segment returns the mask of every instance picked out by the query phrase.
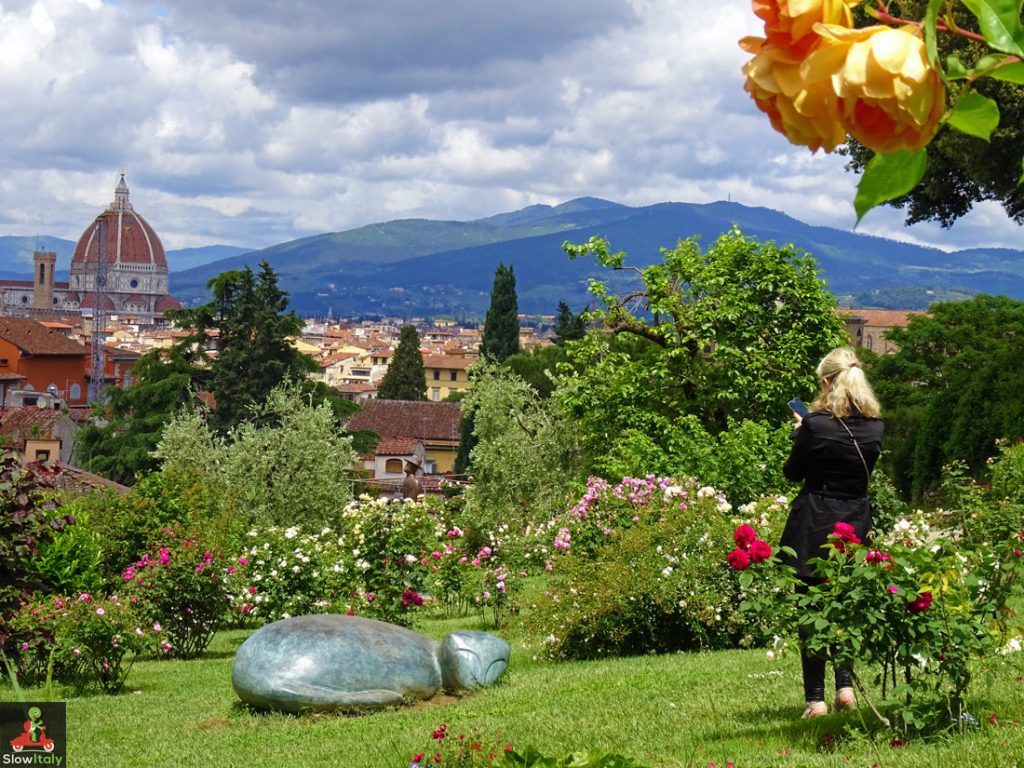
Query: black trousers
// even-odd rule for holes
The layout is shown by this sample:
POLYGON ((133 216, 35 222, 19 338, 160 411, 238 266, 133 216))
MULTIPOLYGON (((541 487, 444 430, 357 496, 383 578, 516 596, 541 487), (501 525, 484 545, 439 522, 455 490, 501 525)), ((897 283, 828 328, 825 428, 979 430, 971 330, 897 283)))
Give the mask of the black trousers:
MULTIPOLYGON (((808 631, 801 627, 800 634, 800 648, 805 702, 824 701, 826 657, 822 655, 813 655, 806 649, 806 643, 808 631)), ((852 686, 851 671, 848 667, 836 665, 834 669, 836 690, 852 686)), ((820 580, 801 577, 804 584, 797 587, 797 593, 806 594, 810 586, 821 584, 820 580)))

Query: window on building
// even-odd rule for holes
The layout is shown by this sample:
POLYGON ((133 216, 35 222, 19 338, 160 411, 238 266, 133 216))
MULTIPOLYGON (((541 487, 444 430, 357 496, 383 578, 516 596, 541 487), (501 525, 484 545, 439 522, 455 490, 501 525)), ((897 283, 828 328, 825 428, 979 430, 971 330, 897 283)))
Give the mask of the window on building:
POLYGON ((50 450, 38 449, 35 452, 35 461, 40 462, 45 462, 50 460, 50 450))
POLYGON ((433 370, 432 375, 433 373, 433 380, 437 381, 440 380, 440 371, 438 370, 433 370))
POLYGON ((22 399, 22 406, 27 407, 38 406, 38 397, 32 396, 24 396, 22 399))
POLYGON ((869 334, 866 339, 866 348, 870 350, 874 349, 873 348, 873 335, 869 334))
POLYGON ((78 401, 81 397, 81 386, 77 383, 72 383, 69 390, 69 399, 72 401, 78 401))
POLYGON ((0 358, 0 367, 9 367, 9 359, 7 358, 0 358))
POLYGON ((385 466, 385 473, 402 473, 404 461, 401 459, 396 458, 386 459, 385 466))
POLYGON ((458 372, 456 371, 451 371, 450 374, 450 380, 453 381, 457 381, 458 376, 458 372))
POLYGON ((440 401, 441 397, 441 391, 439 387, 433 387, 431 391, 431 399, 436 402, 436 401, 440 401))

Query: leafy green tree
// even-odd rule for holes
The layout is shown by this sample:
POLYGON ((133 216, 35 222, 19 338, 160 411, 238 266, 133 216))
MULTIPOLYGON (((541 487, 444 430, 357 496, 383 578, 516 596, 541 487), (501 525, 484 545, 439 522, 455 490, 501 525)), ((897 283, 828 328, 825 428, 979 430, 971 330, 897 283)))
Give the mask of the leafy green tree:
POLYGON ((682 417, 692 415, 712 435, 745 420, 777 425, 788 420, 787 401, 794 396, 810 397, 815 389, 814 367, 827 350, 847 341, 835 304, 818 275, 813 258, 793 247, 762 243, 733 228, 703 252, 694 237, 680 242, 674 250, 663 250, 663 262, 644 268, 625 267, 625 253, 611 253, 605 240, 594 238, 584 245, 565 244, 570 257, 593 255, 601 265, 614 269, 633 269, 638 277, 633 291, 615 296, 602 281, 592 281, 591 290, 601 306, 590 314, 604 325, 603 333, 595 331, 568 347, 578 372, 571 389, 565 390, 566 406, 578 421, 584 455, 592 466, 616 451, 616 446, 630 435, 641 435, 666 456, 674 456, 693 440, 680 433, 682 417))
POLYGON ((478 441, 473 449, 472 461, 474 481, 467 500, 467 518, 476 521, 483 530, 494 529, 503 524, 522 531, 528 523, 545 522, 564 510, 574 492, 573 481, 582 479, 574 427, 558 401, 540 396, 538 392, 509 368, 484 359, 475 372, 474 385, 463 402, 464 411, 471 415, 478 441))
POLYGON ((569 354, 563 346, 555 344, 546 346, 530 348, 509 357, 503 365, 516 372, 522 379, 528 383, 543 397, 549 397, 555 389, 559 365, 569 365, 569 354))
POLYGON ((191 348, 180 345, 166 350, 157 349, 147 353, 139 359, 133 369, 134 382, 129 388, 111 387, 106 392, 107 402, 95 406, 95 419, 78 433, 75 451, 77 461, 83 468, 127 485, 133 484, 138 476, 157 469, 157 461, 152 454, 168 421, 180 409, 194 404, 193 382, 197 353, 191 348))
POLYGON ((351 445, 351 438, 343 434, 330 407, 324 403, 311 405, 295 386, 284 386, 273 390, 265 401, 252 407, 253 415, 224 435, 214 432, 198 414, 181 413, 170 422, 156 451, 162 473, 172 485, 179 486, 183 478, 196 478, 218 493, 223 508, 235 514, 236 529, 258 524, 315 526, 336 525, 342 508, 352 495, 350 469, 356 457, 351 445))
POLYGON ((1002 438, 1014 439, 1024 435, 1024 303, 1000 296, 981 295, 969 301, 932 305, 930 316, 914 316, 906 328, 893 328, 887 337, 900 346, 896 353, 879 358, 870 375, 882 402, 887 425, 887 447, 893 475, 899 487, 917 499, 939 482, 943 466, 955 460, 964 462, 974 474, 984 471, 988 459, 997 454, 997 441, 1002 438))
POLYGON ((415 327, 411 325, 406 325, 401 329, 398 346, 378 387, 377 397, 386 400, 404 400, 419 401, 426 400, 426 378, 419 337, 415 327))
POLYGON ((490 304, 486 314, 481 343, 481 355, 501 363, 510 356, 520 351, 518 309, 515 277, 512 265, 499 264, 496 270, 491 295, 490 304))
POLYGON ((554 327, 555 336, 554 340, 556 344, 563 345, 567 342, 580 339, 584 336, 586 328, 585 322, 582 314, 574 314, 567 303, 559 300, 558 311, 554 327))
POLYGON ((279 288, 276 274, 266 261, 261 261, 257 275, 249 268, 224 272, 209 281, 208 285, 213 295, 213 301, 196 308, 175 310, 167 315, 178 325, 192 329, 193 334, 181 343, 204 350, 216 343, 217 356, 207 356, 208 367, 194 374, 217 399, 213 422, 218 429, 227 429, 247 419, 251 406, 264 402, 274 388, 285 382, 299 381, 316 370, 316 362, 292 346, 291 339, 300 334, 304 323, 293 311, 287 312, 288 294, 279 288))

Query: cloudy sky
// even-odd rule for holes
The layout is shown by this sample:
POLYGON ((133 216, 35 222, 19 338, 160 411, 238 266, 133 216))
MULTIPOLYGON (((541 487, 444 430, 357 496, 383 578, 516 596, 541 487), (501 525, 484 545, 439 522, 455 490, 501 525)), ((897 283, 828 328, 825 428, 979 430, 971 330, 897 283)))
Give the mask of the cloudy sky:
MULTIPOLYGON (((852 228, 855 177, 843 171, 843 158, 810 153, 775 134, 742 89, 740 36, 759 32, 746 0, 253 0, 0 0, 0 234, 47 234, 73 239, 112 200, 119 169, 125 169, 134 204, 172 249, 220 243, 259 248, 303 236, 403 217, 472 219, 537 203, 553 204, 586 194, 637 206, 664 201, 707 202, 724 199, 778 209, 810 223, 852 228)), ((979 245, 1021 246, 1021 230, 995 206, 983 206, 948 232, 931 225, 904 229, 900 212, 877 209, 860 226, 861 231, 952 248, 979 245)))

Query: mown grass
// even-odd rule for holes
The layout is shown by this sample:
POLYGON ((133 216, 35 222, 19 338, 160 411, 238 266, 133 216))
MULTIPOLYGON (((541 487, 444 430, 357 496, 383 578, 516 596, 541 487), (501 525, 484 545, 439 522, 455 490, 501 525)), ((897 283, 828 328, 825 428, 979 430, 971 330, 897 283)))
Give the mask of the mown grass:
MULTIPOLYGON (((408 765, 412 754, 429 748, 431 732, 443 721, 452 733, 476 733, 497 746, 508 743, 521 750, 531 743, 545 754, 558 756, 593 748, 632 756, 651 766, 756 766, 1007 766, 1024 765, 1024 686, 1020 661, 1008 656, 995 680, 973 704, 984 725, 965 736, 912 741, 903 748, 890 747, 890 736, 860 722, 867 710, 810 721, 798 720, 802 709, 798 659, 792 654, 771 662, 762 650, 681 654, 558 664, 535 659, 537 648, 513 633, 512 665, 498 685, 457 698, 443 697, 428 703, 357 716, 327 715, 292 716, 256 714, 240 705, 229 683, 233 654, 249 632, 221 631, 202 659, 191 661, 141 660, 128 677, 128 693, 115 697, 94 695, 69 700, 68 760, 74 768, 137 766, 185 766, 398 768, 408 765), (992 712, 997 713, 999 725, 987 724, 992 712)), ((419 630, 438 637, 453 627, 481 628, 475 620, 426 621, 419 630)), ((0 689, 0 700, 14 698, 10 687, 0 689)))

